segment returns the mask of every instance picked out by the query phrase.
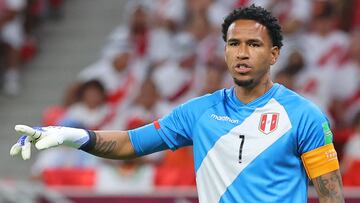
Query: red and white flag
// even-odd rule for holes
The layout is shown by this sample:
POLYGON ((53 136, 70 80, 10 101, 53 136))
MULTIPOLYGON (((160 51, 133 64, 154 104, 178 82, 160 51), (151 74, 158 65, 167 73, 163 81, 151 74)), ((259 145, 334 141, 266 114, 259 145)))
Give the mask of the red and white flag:
POLYGON ((259 130, 265 134, 268 134, 272 132, 277 128, 279 115, 278 113, 264 113, 266 114, 262 114, 260 120, 259 130))

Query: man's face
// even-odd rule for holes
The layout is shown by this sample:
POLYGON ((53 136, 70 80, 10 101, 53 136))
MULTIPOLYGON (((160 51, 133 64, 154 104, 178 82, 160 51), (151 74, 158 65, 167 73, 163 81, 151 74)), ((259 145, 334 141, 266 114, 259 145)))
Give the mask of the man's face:
POLYGON ((246 87, 253 87, 260 83, 267 76, 271 65, 275 63, 279 54, 279 50, 277 46, 273 46, 266 27, 255 21, 251 20, 235 20, 229 27, 227 34, 227 41, 225 47, 225 59, 230 73, 234 79, 235 85, 246 87))

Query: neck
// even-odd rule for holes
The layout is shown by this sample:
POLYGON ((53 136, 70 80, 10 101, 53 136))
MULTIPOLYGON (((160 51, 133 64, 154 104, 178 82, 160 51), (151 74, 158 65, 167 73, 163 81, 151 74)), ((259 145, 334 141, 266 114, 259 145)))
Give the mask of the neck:
POLYGON ((237 97, 242 103, 247 104, 260 97, 266 93, 273 85, 273 83, 269 78, 267 81, 261 82, 253 87, 247 87, 235 86, 235 92, 237 97))

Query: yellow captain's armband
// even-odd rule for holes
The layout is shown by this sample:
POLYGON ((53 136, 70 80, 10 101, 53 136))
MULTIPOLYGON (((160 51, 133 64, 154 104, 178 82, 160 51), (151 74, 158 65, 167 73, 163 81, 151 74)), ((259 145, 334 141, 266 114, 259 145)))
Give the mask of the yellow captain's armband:
POLYGON ((335 170, 339 169, 339 164, 337 156, 337 154, 332 143, 331 143, 307 152, 303 154, 302 154, 301 158, 308 176, 311 180, 312 179, 335 170))

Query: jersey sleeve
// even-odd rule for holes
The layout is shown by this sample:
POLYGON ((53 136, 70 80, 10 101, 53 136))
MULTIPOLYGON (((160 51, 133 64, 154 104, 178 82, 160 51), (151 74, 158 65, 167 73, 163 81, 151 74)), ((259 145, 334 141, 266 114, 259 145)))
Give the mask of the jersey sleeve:
POLYGON ((175 150, 180 147, 192 145, 193 143, 194 129, 196 129, 198 120, 208 109, 222 101, 225 95, 226 89, 221 89, 212 94, 208 94, 201 97, 195 98, 179 106, 173 110, 170 114, 159 120, 159 134, 166 143, 170 149, 175 150))
POLYGON ((180 147, 192 145, 192 130, 193 126, 189 124, 191 123, 195 124, 196 120, 189 111, 189 107, 193 105, 185 104, 180 106, 175 109, 169 114, 163 118, 159 120, 159 134, 166 143, 171 150, 175 150, 180 147))
POLYGON ((333 139, 333 135, 330 129, 329 123, 325 115, 321 111, 316 108, 312 108, 309 112, 305 113, 300 122, 299 129, 298 141, 299 151, 305 169, 307 173, 309 178, 312 179, 338 169, 339 165, 336 152, 332 143, 333 139))
POLYGON ((166 149, 176 150, 178 148, 183 146, 187 146, 192 144, 191 133, 191 126, 188 125, 192 117, 186 114, 185 106, 181 106, 173 110, 170 114, 159 120, 145 126, 129 131, 129 137, 136 154, 139 156, 145 155, 166 149))
POLYGON ((332 143, 333 137, 332 133, 330 129, 329 123, 325 115, 318 109, 314 108, 310 112, 304 113, 300 121, 298 132, 298 139, 299 153, 302 154, 322 146, 332 143))
POLYGON ((128 130, 130 141, 137 156, 141 156, 168 149, 168 147, 165 142, 164 142, 160 136, 156 126, 156 123, 152 123, 132 130, 128 130))
POLYGON ((213 98, 219 98, 219 94, 224 95, 219 92, 216 96, 206 95, 205 96, 193 99, 175 108, 172 112, 155 122, 146 126, 129 131, 129 134, 131 142, 137 155, 144 155, 166 149, 176 150, 181 147, 188 146, 193 144, 193 132, 196 127, 196 123, 203 113, 211 106, 215 104, 218 99, 213 98))

